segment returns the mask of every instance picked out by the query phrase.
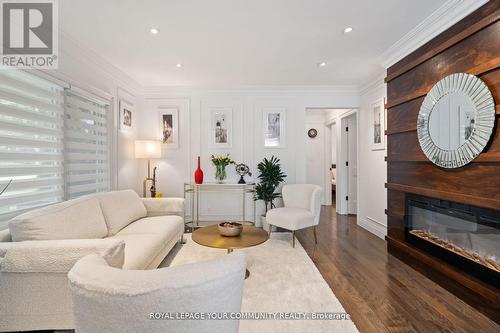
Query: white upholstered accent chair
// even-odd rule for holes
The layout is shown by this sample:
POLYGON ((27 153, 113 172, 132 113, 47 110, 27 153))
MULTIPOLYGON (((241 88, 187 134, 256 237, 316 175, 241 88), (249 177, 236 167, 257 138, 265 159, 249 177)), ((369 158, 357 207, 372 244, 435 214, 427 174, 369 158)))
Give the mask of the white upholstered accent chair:
POLYGON ((114 332, 118 333, 153 332, 238 332, 239 320, 183 320, 159 319, 154 314, 177 313, 208 313, 239 312, 241 308, 246 262, 244 254, 234 253, 211 261, 151 270, 124 270, 109 266, 104 258, 96 254, 89 255, 78 261, 68 274, 73 302, 73 310, 75 318, 75 328, 77 333, 114 332))
POLYGON ((283 186, 282 193, 284 207, 276 208, 267 212, 266 217, 266 221, 270 226, 270 231, 274 225, 292 231, 292 246, 295 247, 295 231, 309 227, 313 227, 315 243, 317 243, 316 227, 319 223, 321 204, 322 190, 320 186, 309 184, 292 184, 283 186))

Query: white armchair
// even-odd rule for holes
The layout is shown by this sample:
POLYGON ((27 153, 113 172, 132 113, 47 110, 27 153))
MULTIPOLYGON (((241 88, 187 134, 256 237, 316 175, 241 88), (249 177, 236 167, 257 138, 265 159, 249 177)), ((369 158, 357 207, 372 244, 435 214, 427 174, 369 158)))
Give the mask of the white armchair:
POLYGON ((246 264, 244 253, 232 253, 216 260, 180 266, 169 267, 146 271, 130 270, 123 270, 109 266, 105 259, 95 254, 86 256, 75 264, 68 275, 72 295, 75 320, 76 333, 111 332, 131 332, 238 332, 239 320, 177 320, 157 317, 165 314, 210 313, 219 313, 240 312, 246 264))
POLYGON ((322 190, 320 186, 309 184, 284 185, 282 192, 284 207, 276 208, 267 212, 266 217, 266 221, 270 226, 270 231, 274 225, 292 231, 292 246, 295 247, 295 231, 309 227, 313 227, 315 241, 317 244, 317 238, 315 226, 319 224, 322 190))

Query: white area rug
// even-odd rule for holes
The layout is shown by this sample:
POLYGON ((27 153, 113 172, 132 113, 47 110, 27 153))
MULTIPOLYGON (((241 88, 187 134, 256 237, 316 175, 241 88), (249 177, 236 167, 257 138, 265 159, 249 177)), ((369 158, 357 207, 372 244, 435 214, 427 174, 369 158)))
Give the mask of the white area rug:
MULTIPOLYGON (((295 248, 291 247, 291 235, 287 233, 274 233, 268 241, 258 246, 240 250, 247 254, 247 266, 251 273, 245 284, 242 305, 242 312, 292 312, 303 313, 324 312, 345 313, 344 309, 301 245, 298 241, 295 248)), ((351 320, 241 320, 240 325, 240 333, 287 332, 325 332, 337 333, 359 332, 351 320)), ((192 241, 190 234, 185 234, 186 244, 176 246, 160 266, 173 266, 209 260, 219 256, 228 255, 226 250, 214 249, 202 246, 192 241)))

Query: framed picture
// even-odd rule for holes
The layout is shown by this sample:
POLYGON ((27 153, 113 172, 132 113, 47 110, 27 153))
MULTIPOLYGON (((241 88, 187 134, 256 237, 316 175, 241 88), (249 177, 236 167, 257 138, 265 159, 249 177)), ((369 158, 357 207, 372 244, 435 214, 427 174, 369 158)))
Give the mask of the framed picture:
POLYGON ((129 103, 123 100, 119 100, 119 119, 120 129, 123 130, 128 130, 132 128, 133 122, 134 113, 133 110, 133 106, 129 103))
POLYGON ((232 108, 212 108, 211 111, 211 117, 210 146, 213 148, 232 148, 232 108))
POLYGON ((179 137, 178 114, 178 109, 169 107, 159 107, 160 111, 159 113, 160 121, 160 128, 161 140, 163 144, 167 147, 172 148, 179 148, 179 137))
POLYGON ((384 140, 385 136, 385 113, 384 100, 380 99, 373 103, 372 103, 370 111, 371 117, 370 130, 371 150, 381 150, 385 149, 385 144, 384 140))
POLYGON ((285 110, 276 108, 263 109, 264 138, 264 148, 285 148, 285 141, 286 135, 285 130, 286 126, 285 119, 285 110))

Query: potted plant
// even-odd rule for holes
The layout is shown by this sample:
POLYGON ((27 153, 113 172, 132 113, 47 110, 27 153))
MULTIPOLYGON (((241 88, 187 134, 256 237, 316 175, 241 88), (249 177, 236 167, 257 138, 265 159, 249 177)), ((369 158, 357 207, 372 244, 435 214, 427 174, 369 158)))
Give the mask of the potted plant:
POLYGON ((261 218, 263 226, 266 225, 265 216, 269 209, 275 208, 274 199, 281 197, 281 193, 275 191, 286 177, 281 168, 280 159, 274 156, 269 159, 265 158, 258 164, 257 168, 259 172, 258 178, 260 182, 256 185, 255 192, 256 190, 254 200, 260 200, 264 201, 265 207, 265 212, 261 218))
POLYGON ((225 155, 211 155, 211 161, 214 165, 216 168, 216 172, 215 177, 218 183, 222 183, 223 181, 226 177, 226 167, 230 164, 234 164, 235 162, 229 157, 229 153, 225 155))

